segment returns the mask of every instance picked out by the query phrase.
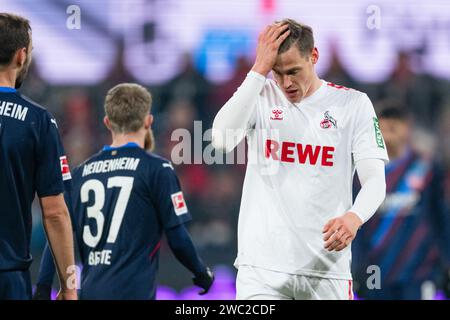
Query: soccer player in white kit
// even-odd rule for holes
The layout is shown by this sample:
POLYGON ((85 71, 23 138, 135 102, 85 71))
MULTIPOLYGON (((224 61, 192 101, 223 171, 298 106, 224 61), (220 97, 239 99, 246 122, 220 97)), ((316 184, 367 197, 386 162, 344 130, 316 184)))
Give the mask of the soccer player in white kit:
POLYGON ((248 144, 248 161, 240 210, 238 230, 238 254, 235 265, 238 269, 237 282, 237 299, 352 299, 351 244, 359 227, 372 216, 385 197, 384 163, 389 160, 373 106, 366 94, 321 80, 313 69, 320 55, 314 44, 312 29, 291 19, 286 19, 266 27, 259 37, 254 66, 233 96, 221 109, 214 120, 212 141, 214 148, 229 152, 246 136, 248 144), (356 168, 362 187, 353 204, 352 197, 352 181, 356 168), (266 78, 271 70, 275 80, 266 78))

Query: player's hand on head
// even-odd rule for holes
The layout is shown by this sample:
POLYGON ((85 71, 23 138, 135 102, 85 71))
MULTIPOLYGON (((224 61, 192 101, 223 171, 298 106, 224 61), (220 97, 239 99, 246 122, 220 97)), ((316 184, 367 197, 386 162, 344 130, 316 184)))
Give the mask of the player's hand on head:
POLYGON ((193 283, 197 286, 203 289, 203 290, 198 293, 201 295, 207 294, 214 281, 214 275, 212 271, 207 267, 205 272, 194 277, 193 279, 193 283))
POLYGON ((324 226, 323 230, 324 238, 324 248, 329 251, 340 251, 347 247, 356 236, 358 228, 362 225, 362 221, 354 212, 348 212, 340 217, 332 219, 324 226))
POLYGON ((268 26, 259 34, 257 47, 256 52, 256 59, 252 70, 266 76, 274 66, 278 54, 278 50, 281 44, 286 38, 290 34, 289 24, 276 23, 268 26))

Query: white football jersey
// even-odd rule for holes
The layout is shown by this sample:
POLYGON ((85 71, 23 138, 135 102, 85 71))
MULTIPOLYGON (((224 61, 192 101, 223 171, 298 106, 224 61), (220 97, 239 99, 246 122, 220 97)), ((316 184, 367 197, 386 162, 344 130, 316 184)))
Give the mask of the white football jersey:
POLYGON ((238 255, 234 266, 249 265, 281 272, 327 278, 351 280, 351 250, 350 246, 339 252, 328 252, 324 247, 322 228, 330 219, 340 216, 352 207, 352 184, 356 161, 371 158, 389 160, 372 103, 364 93, 323 81, 320 88, 297 104, 291 103, 273 80, 267 79, 257 101, 256 107, 248 126, 247 138, 248 144, 248 164, 243 189, 238 228, 238 255))

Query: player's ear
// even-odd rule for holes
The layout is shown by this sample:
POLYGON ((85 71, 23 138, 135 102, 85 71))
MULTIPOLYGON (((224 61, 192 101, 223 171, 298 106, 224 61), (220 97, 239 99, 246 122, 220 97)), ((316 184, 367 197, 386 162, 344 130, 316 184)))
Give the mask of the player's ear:
POLYGON ((311 60, 313 64, 316 64, 319 58, 319 53, 317 47, 314 47, 311 54, 311 60))
POLYGON ((109 118, 106 116, 105 116, 103 120, 104 123, 106 127, 110 130, 111 130, 111 126, 109 118))
POLYGON ((16 59, 15 59, 17 66, 22 67, 25 63, 27 59, 27 48, 20 48, 16 53, 16 59))
POLYGON ((154 121, 153 115, 149 114, 147 115, 146 116, 144 120, 144 125, 145 129, 149 129, 151 126, 153 122, 153 119, 154 121))

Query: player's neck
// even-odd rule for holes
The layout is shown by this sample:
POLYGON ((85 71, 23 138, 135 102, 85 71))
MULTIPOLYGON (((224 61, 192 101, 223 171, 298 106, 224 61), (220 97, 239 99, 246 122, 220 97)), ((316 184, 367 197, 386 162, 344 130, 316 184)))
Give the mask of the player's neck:
POLYGON ((15 88, 15 73, 7 69, 3 69, 5 70, 0 71, 0 87, 4 87, 15 88))
POLYGON ((144 148, 145 136, 140 132, 135 132, 137 133, 117 134, 113 134, 112 137, 112 142, 111 147, 119 147, 125 145, 129 143, 135 143, 141 147, 142 148, 144 148))
POLYGON ((315 77, 312 83, 312 84, 309 89, 305 96, 306 97, 308 97, 315 93, 320 87, 322 85, 322 81, 316 74, 315 77))

